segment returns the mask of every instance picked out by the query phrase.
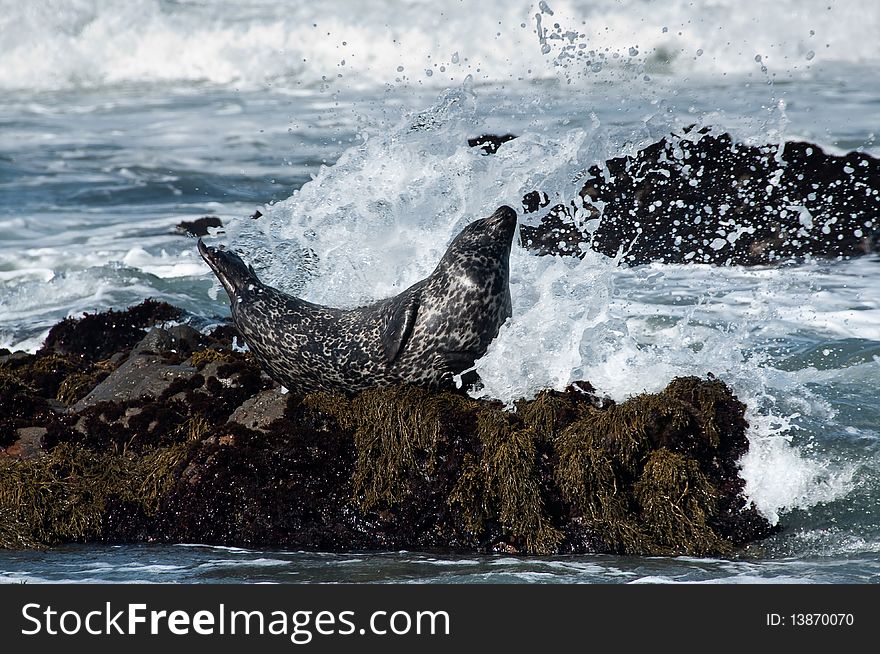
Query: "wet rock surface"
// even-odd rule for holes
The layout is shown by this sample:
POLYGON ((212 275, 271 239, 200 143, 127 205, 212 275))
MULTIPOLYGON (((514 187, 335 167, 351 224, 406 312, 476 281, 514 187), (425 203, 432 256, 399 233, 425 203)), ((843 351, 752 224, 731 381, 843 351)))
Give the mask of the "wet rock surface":
POLYGON ((41 349, 38 354, 44 355, 53 353, 63 356, 77 357, 86 361, 95 361, 109 358, 115 354, 130 349, 144 337, 144 328, 177 319, 182 315, 180 310, 166 303, 149 299, 124 311, 110 311, 93 314, 87 314, 80 318, 68 318, 55 325, 50 331, 41 349))
POLYGON ((286 393, 282 393, 279 388, 273 388, 262 392, 248 399, 231 414, 228 422, 233 422, 256 431, 268 431, 276 420, 282 419, 285 414, 287 403, 286 393))
MULTIPOLYGON (((553 202, 537 188, 522 199, 527 216, 521 228, 521 245, 539 254, 581 255, 591 249, 629 264, 656 262, 731 265, 769 265, 792 260, 849 258, 880 251, 880 160, 860 152, 832 155, 813 144, 793 141, 781 144, 753 145, 736 142, 729 134, 694 129, 668 136, 630 156, 614 158, 585 170, 579 197, 553 202)), ((468 141, 490 155, 512 137, 487 135, 468 141)))
POLYGON ((720 380, 690 378, 674 379, 664 391, 615 404, 583 382, 562 392, 546 391, 511 408, 451 391, 431 392, 409 386, 369 390, 354 396, 283 393, 246 354, 231 349, 234 331, 226 325, 206 335, 164 324, 168 311, 149 312, 143 306, 81 319, 106 334, 98 340, 77 321, 65 321, 65 355, 48 346, 36 354, 0 358, 0 547, 41 547, 71 541, 134 542, 189 542, 328 550, 436 549, 534 554, 597 552, 708 555, 730 554, 771 533, 771 527, 745 500, 736 462, 748 448, 744 407, 720 380), (124 346, 98 360, 85 345, 108 342, 111 322, 121 325, 124 346), (137 341, 128 327, 142 323, 137 341))
POLYGON ((221 219, 217 216, 204 216, 191 221, 182 221, 175 226, 178 233, 196 237, 206 236, 210 234, 212 229, 222 229, 223 225, 221 219))

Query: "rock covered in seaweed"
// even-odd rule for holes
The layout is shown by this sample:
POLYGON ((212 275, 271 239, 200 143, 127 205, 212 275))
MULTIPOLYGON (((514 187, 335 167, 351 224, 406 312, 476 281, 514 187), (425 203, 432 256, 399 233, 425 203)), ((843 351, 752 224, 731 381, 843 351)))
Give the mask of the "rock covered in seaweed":
MULTIPOLYGON (((748 447, 744 409, 723 383, 714 379, 678 378, 659 394, 637 396, 619 404, 598 397, 587 383, 560 392, 546 391, 508 411, 500 403, 408 387, 369 390, 354 396, 281 394, 247 354, 233 351, 226 330, 220 329, 188 351, 161 330, 148 333, 129 353, 120 352, 114 370, 125 366, 125 357, 147 357, 155 367, 183 365, 189 372, 154 392, 69 408, 39 393, 55 393, 90 365, 74 355, 68 377, 36 385, 29 376, 41 360, 58 355, 45 353, 0 363, 0 390, 17 403, 16 419, 5 426, 17 439, 23 428, 39 452, 23 458, 7 451, 0 455, 0 546, 29 547, 71 541, 181 541, 265 547, 274 546, 329 550, 376 549, 446 549, 529 553, 592 552, 711 555, 727 554, 770 533, 770 525, 745 501, 736 463, 748 447)), ((87 392, 115 383, 111 373, 87 392)))
POLYGON ((143 338, 145 328, 167 321, 172 321, 181 317, 182 311, 164 302, 148 299, 124 311, 109 311, 92 314, 85 314, 80 318, 67 318, 54 326, 50 331, 41 349, 38 354, 54 353, 64 356, 77 356, 90 362, 109 358, 115 354, 129 350, 143 338))

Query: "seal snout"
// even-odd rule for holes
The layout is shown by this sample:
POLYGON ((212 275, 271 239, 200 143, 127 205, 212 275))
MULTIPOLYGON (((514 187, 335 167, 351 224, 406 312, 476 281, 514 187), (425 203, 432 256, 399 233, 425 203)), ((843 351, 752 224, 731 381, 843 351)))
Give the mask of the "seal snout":
POLYGON ((206 245, 200 237, 197 244, 200 255, 210 267, 231 297, 242 287, 246 284, 258 281, 252 270, 243 261, 239 256, 229 250, 223 250, 206 245))
POLYGON ((512 240, 517 223, 517 212, 507 205, 501 205, 492 215, 485 219, 485 223, 492 233, 497 235, 504 240, 508 241, 512 240))
POLYGON ((517 212, 507 205, 502 205, 490 216, 486 220, 486 224, 493 229, 499 229, 506 233, 510 233, 512 235, 517 223, 517 212))
POLYGON ((492 221, 505 222, 516 221, 517 217, 516 211, 509 206, 505 205, 502 205, 494 212, 490 218, 492 221))
POLYGON ((206 245, 200 237, 197 242, 198 251, 202 257, 207 262, 212 252, 213 254, 214 249, 206 245))

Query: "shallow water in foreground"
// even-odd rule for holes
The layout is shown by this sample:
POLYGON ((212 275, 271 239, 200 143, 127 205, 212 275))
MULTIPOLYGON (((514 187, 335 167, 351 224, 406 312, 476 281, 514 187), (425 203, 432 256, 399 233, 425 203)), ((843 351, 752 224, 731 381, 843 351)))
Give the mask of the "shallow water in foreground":
MULTIPOLYGON (((57 12, 49 2, 22 3, 3 17, 16 35, 0 52, 0 347, 36 350, 51 325, 68 315, 130 305, 148 297, 163 298, 209 321, 228 314, 227 304, 189 239, 173 233, 178 221, 216 213, 228 226, 220 241, 239 245, 265 278, 315 301, 348 306, 392 294, 427 274, 460 226, 537 187, 559 198, 571 197, 584 168, 613 156, 623 156, 691 123, 713 126, 754 144, 804 138, 837 153, 857 148, 877 156, 876 136, 880 11, 872 0, 825 8, 832 3, 792 0, 771 3, 721 2, 699 9, 686 2, 568 3, 551 16, 537 8, 489 2, 477 16, 452 7, 439 19, 416 3, 402 2, 376 20, 359 21, 365 3, 283 10, 277 2, 77 4, 57 12), (488 158, 466 147, 466 137, 495 132, 521 135, 488 158), (126 47, 160 53, 173 44, 176 56, 126 57, 126 47), (549 33, 537 39, 535 13, 549 33), (257 209, 266 215, 256 223, 246 218, 257 209)), ((582 378, 616 399, 662 388, 674 375, 715 373, 748 405, 751 450, 742 463, 749 499, 783 531, 732 561, 598 556, 543 559, 406 553, 338 555, 187 546, 67 546, 43 552, 0 552, 0 581, 179 581, 714 582, 805 581, 839 583, 880 581, 880 261, 877 257, 752 269, 659 265, 623 268, 596 254, 579 261, 535 256, 515 247, 510 263, 515 317, 478 366, 487 394, 507 400, 582 378)))
POLYGON ((198 545, 178 545, 96 546, 66 546, 50 552, 4 553, 0 556, 0 582, 11 583, 437 583, 458 584, 481 583, 593 583, 612 584, 669 583, 875 583, 880 575, 880 563, 875 556, 856 555, 830 560, 822 556, 727 560, 715 559, 596 556, 529 558, 401 552, 357 554, 337 554, 244 549, 198 545))

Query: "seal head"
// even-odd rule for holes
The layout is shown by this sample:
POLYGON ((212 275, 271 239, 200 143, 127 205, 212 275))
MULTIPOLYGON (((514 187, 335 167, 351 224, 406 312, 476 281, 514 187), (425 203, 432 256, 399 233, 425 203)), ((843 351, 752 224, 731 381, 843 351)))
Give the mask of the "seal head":
POLYGON ((509 284, 509 253, 516 226, 516 212, 504 205, 488 217, 470 223, 455 237, 433 272, 398 295, 367 306, 346 310, 312 304, 261 283, 253 269, 231 251, 209 247, 199 240, 199 252, 212 269, 230 297, 233 322, 267 373, 287 388, 301 392, 317 391, 354 392, 370 387, 409 383, 434 388, 449 385, 453 376, 466 370, 482 355, 512 311, 509 284))

